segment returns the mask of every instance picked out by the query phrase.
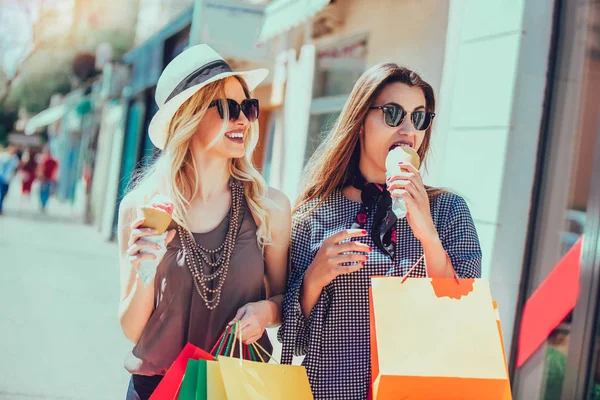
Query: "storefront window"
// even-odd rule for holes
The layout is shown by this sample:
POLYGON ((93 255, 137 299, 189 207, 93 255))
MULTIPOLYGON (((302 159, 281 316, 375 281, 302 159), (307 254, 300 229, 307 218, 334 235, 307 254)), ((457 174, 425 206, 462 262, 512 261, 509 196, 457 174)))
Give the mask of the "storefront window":
POLYGON ((350 93, 356 81, 361 75, 362 71, 342 70, 324 70, 319 72, 315 78, 315 93, 319 93, 322 97, 341 95, 350 93))
MULTIPOLYGON (((600 26, 600 3, 591 1, 588 26, 592 28, 587 36, 587 42, 578 105, 576 123, 572 130, 562 128, 560 134, 574 142, 568 193, 563 230, 560 234, 560 256, 564 255, 582 235, 592 216, 588 215, 588 204, 591 187, 600 183, 592 181, 593 165, 595 157, 596 142, 599 130, 600 78, 600 31, 596 28, 600 26)), ((567 361, 571 337, 575 329, 580 329, 572 324, 572 312, 549 337, 547 344, 544 369, 544 400, 563 399, 565 378, 567 374, 567 361)), ((600 358, 592 356, 593 361, 590 372, 589 399, 600 399, 600 358)), ((581 296, 577 302, 590 301, 581 296)), ((600 348, 600 336, 595 348, 600 348)))
POLYGON ((562 389, 567 361, 569 343, 569 339, 572 315, 570 314, 557 329, 554 330, 548 339, 548 346, 546 351, 545 364, 545 381, 544 400, 557 400, 561 398, 562 389))
POLYGON ((317 52, 317 58, 315 75, 313 83, 313 97, 305 157, 305 164, 331 129, 340 113, 346 100, 360 75, 364 72, 366 65, 366 56, 367 40, 364 35, 360 35, 342 39, 332 44, 320 46, 317 52))
MULTIPOLYGON (((586 60, 584 76, 585 81, 584 88, 585 86, 583 107, 581 116, 586 134, 597 138, 600 134, 600 17, 600 3, 597 1, 590 3, 590 11, 588 15, 588 25, 590 34, 586 54, 586 60)), ((589 375, 588 398, 594 400, 600 400, 600 313, 596 318, 596 331, 593 346, 592 344, 591 369, 589 375)), ((591 139, 586 145, 585 153, 590 153, 595 146, 591 139)), ((598 185, 600 182, 594 182, 593 185, 598 185)))
MULTIPOLYGON (((548 95, 542 125, 538 170, 532 224, 530 230, 533 240, 529 243, 531 254, 526 258, 528 284, 527 297, 541 286, 567 252, 583 237, 584 244, 579 258, 579 287, 564 287, 564 293, 552 293, 557 296, 577 290, 578 295, 575 307, 548 336, 544 345, 517 370, 513 388, 516 398, 540 400, 581 399, 600 399, 600 327, 600 316, 594 316, 600 296, 596 288, 599 283, 597 239, 600 225, 597 211, 600 200, 600 180, 595 169, 600 157, 600 82, 600 2, 592 0, 577 2, 558 2, 553 27, 555 35, 549 66, 548 95)), ((547 313, 556 311, 548 308, 547 313)))

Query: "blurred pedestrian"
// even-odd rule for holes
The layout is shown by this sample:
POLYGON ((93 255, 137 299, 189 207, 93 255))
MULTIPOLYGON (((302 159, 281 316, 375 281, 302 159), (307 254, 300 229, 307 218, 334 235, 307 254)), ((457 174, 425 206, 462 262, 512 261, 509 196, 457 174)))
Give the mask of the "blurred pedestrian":
POLYGON ((38 172, 38 176, 40 184, 40 199, 42 212, 45 212, 46 207, 56 181, 56 177, 59 165, 57 160, 52 155, 48 146, 45 146, 39 163, 38 172))
POLYGON ((37 168, 36 152, 32 150, 27 150, 24 154, 19 168, 21 177, 21 185, 22 187, 21 192, 23 197, 29 198, 31 191, 32 185, 36 178, 37 168))
POLYGON ((17 149, 14 145, 9 145, 5 151, 0 154, 0 215, 4 214, 3 213, 3 204, 6 196, 8 192, 10 183, 18 167, 19 163, 19 159, 17 155, 17 149))

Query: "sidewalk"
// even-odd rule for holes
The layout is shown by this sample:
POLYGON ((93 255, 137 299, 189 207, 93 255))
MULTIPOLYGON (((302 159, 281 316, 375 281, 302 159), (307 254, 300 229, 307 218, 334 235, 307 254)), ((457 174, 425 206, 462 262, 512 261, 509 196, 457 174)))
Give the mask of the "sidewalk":
POLYGON ((77 212, 51 198, 46 215, 39 213, 37 197, 32 198, 31 204, 20 205, 20 185, 14 183, 5 203, 5 215, 0 217, 0 268, 3 276, 0 282, 0 299, 3 305, 0 314, 4 333, 0 345, 0 399, 28 400, 39 399, 120 399, 125 397, 129 376, 123 367, 123 360, 130 346, 120 330, 117 314, 119 291, 119 273, 116 244, 100 240, 94 228, 80 224, 77 212))

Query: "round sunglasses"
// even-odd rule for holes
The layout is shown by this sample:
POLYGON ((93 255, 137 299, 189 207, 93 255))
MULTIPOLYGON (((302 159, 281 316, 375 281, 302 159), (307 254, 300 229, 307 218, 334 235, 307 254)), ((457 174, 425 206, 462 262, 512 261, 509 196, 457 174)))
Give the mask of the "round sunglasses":
POLYGON ((424 111, 418 111, 408 112, 399 105, 394 103, 389 103, 382 106, 374 106, 368 109, 378 109, 382 110, 384 117, 384 121, 388 127, 397 127, 401 125, 408 114, 410 114, 412 124, 416 130, 421 131, 427 130, 430 127, 436 113, 424 111))
POLYGON ((250 123, 257 120, 259 115, 259 99, 246 99, 241 102, 241 104, 232 99, 219 99, 213 101, 209 104, 209 108, 216 106, 220 116, 223 120, 224 116, 224 104, 227 104, 229 115, 229 119, 232 121, 236 121, 239 117, 242 111, 250 123))

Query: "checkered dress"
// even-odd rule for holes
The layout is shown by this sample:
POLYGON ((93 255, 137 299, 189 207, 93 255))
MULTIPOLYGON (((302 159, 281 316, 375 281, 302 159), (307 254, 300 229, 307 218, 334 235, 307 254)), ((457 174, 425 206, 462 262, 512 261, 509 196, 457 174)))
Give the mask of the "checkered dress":
MULTIPOLYGON (((295 218, 292 230, 291 259, 292 271, 283 306, 283 321, 278 336, 283 345, 282 361, 289 363, 293 355, 306 355, 303 364, 307 369, 315 399, 367 400, 371 377, 370 350, 369 304, 368 296, 371 276, 403 276, 408 270, 423 254, 421 243, 414 236, 405 218, 400 220, 396 224, 398 237, 395 262, 376 248, 370 237, 352 239, 361 241, 374 248, 364 268, 355 273, 338 276, 322 292, 318 302, 312 311, 309 320, 305 318, 300 308, 299 293, 305 272, 325 239, 337 232, 350 228, 360 208, 360 204, 347 199, 340 190, 336 190, 309 217, 302 219, 295 218)), ((480 277, 482 255, 476 230, 467 205, 463 198, 451 193, 445 193, 431 200, 431 214, 443 245, 459 277, 466 278, 480 277)), ((425 267, 421 263, 410 276, 425 277, 425 267)), ((365 226, 368 231, 373 223, 373 212, 365 226)), ((310 203, 303 210, 310 208, 310 203)))

